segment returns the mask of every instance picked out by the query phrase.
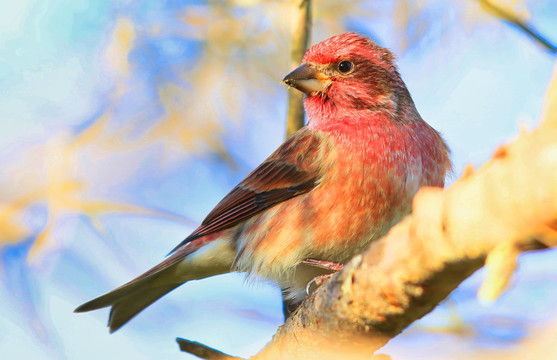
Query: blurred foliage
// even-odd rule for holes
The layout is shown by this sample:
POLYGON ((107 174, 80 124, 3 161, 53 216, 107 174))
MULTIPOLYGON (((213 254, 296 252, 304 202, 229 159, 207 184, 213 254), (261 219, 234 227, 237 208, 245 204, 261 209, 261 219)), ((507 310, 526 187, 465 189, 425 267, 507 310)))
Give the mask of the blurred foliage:
MULTIPOLYGON (((156 143, 189 156, 212 152, 231 162, 222 138, 226 122, 239 125, 249 102, 275 94, 284 66, 288 59, 287 44, 289 25, 285 18, 289 11, 290 1, 271 2, 238 0, 234 1, 211 1, 180 6, 170 3, 165 21, 138 19, 117 14, 103 56, 110 70, 113 90, 108 95, 108 106, 87 127, 72 138, 58 133, 46 134, 46 143, 14 155, 22 158, 38 151, 43 157, 45 174, 38 174, 40 180, 18 191, 23 194, 2 204, 0 243, 13 243, 23 240, 32 232, 21 220, 22 213, 33 203, 46 201, 48 208, 48 221, 41 230, 33 235, 36 239, 29 256, 34 257, 43 250, 59 217, 67 211, 88 215, 98 231, 102 233, 102 225, 97 216, 108 211, 136 212, 154 214, 150 210, 106 200, 80 201, 91 180, 80 173, 80 154, 92 151, 102 151, 106 154, 137 151, 156 143), (144 91, 155 91, 154 95, 128 116, 114 122, 114 113, 133 97, 139 86, 150 87, 144 91), (152 83, 140 84, 133 79, 146 71, 154 78, 152 83), (144 116, 142 112, 149 108, 160 109, 155 116, 144 116), (193 59, 180 59, 186 51, 193 52, 193 59), (138 125, 144 130, 137 137, 138 125), (151 66, 160 66, 160 69, 145 69, 151 66), (188 49, 174 49, 181 44, 188 49), (176 58, 158 59, 163 56, 176 58)), ((434 26, 449 27, 449 5, 437 0, 410 1, 400 0, 392 3, 392 15, 401 51, 427 37, 434 26), (436 21, 431 21, 431 11, 442 13, 436 21)), ((314 3, 316 37, 323 37, 324 28, 330 34, 346 31, 356 14, 371 21, 376 17, 388 16, 390 6, 370 4, 357 0, 342 2, 320 0, 314 3)), ((505 7, 526 17, 528 13, 526 3, 515 1, 498 1, 505 7)), ((486 18, 474 2, 464 3, 466 19, 486 18)), ((13 176, 15 172, 4 170, 4 177, 13 176)))
MULTIPOLYGON (((107 67, 112 90, 107 96, 108 103, 103 111, 72 137, 64 129, 45 134, 44 142, 14 154, 12 162, 34 168, 27 160, 41 163, 40 173, 34 175, 34 181, 25 180, 15 193, 4 196, 0 214, 0 243, 16 243, 31 235, 36 239, 30 251, 31 258, 41 253, 51 237, 53 228, 58 218, 68 212, 87 215, 101 234, 103 228, 97 216, 107 211, 132 212, 155 214, 152 210, 107 200, 82 200, 88 189, 104 185, 90 182, 103 178, 91 179, 82 168, 81 155, 102 152, 105 156, 137 152, 157 142, 170 151, 179 151, 184 157, 213 153, 233 163, 221 138, 228 123, 240 126, 250 103, 274 96, 288 60, 289 23, 284 18, 289 12, 290 1, 267 2, 254 0, 220 1, 195 2, 191 5, 168 1, 162 11, 166 19, 134 16, 126 13, 117 14, 107 42, 101 46, 102 59, 107 67), (41 230, 34 232, 22 220, 24 211, 36 203, 45 203, 48 208, 48 220, 41 230), (138 92, 151 94, 135 105, 128 104, 138 92), (126 107, 129 113, 114 115, 126 107)), ((436 0, 409 1, 401 0, 390 3, 365 2, 357 0, 343 2, 319 0, 314 3, 315 39, 349 30, 368 31, 354 20, 363 17, 367 21, 392 16, 399 52, 425 39, 442 38, 444 30, 453 21, 454 5, 436 0), (431 13, 440 15, 433 22, 431 13)), ((485 21, 489 18, 474 1, 460 3, 465 20, 477 27, 477 20, 485 21)), ((521 0, 497 1, 501 6, 523 16, 528 17, 527 4, 521 0)), ((7 168, 2 172, 6 181, 17 179, 18 171, 7 168)), ((120 178, 122 182, 134 174, 132 170, 120 178)))

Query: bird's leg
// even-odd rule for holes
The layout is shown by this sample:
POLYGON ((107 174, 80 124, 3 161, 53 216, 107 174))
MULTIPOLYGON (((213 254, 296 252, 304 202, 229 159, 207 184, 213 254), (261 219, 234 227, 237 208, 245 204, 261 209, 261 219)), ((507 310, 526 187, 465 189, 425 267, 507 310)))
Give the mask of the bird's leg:
POLYGON ((290 316, 299 306, 302 302, 304 300, 296 300, 288 298, 286 290, 282 289, 283 306, 283 310, 284 320, 286 321, 290 316))
MULTIPOLYGON (((300 263, 307 265, 327 270, 332 271, 334 273, 324 275, 318 276, 309 281, 306 287, 306 292, 308 295, 312 284, 316 284, 316 287, 320 286, 323 282, 331 276, 337 271, 341 270, 345 264, 330 261, 314 259, 309 258, 304 260, 300 263)), ((283 288, 282 296, 283 294, 283 313, 285 320, 298 308, 302 301, 297 301, 289 299, 286 295, 286 292, 283 288)))
POLYGON ((321 260, 308 258, 308 259, 303 260, 302 263, 308 265, 318 267, 323 269, 330 270, 335 272, 341 270, 344 266, 344 264, 325 260, 321 260))

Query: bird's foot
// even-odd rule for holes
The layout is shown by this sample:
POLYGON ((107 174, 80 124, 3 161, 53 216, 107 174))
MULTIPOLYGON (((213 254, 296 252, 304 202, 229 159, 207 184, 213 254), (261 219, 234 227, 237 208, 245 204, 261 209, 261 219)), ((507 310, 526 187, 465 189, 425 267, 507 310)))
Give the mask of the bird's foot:
POLYGON ((344 267, 344 264, 325 260, 321 260, 309 258, 302 261, 302 264, 308 265, 332 271, 332 273, 328 274, 321 275, 314 278, 306 284, 306 292, 309 296, 311 287, 314 284, 318 287, 338 271, 344 267))
POLYGON ((328 270, 335 271, 335 272, 341 270, 344 266, 344 264, 330 261, 314 259, 309 258, 304 260, 303 259, 302 263, 308 265, 317 267, 328 270))

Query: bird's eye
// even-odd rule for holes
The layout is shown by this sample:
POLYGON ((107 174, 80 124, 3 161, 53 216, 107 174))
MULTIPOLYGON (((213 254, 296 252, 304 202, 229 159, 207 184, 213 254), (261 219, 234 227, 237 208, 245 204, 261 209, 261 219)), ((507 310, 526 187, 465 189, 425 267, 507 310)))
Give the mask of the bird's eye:
POLYGON ((354 66, 353 63, 347 60, 343 60, 345 61, 341 61, 338 65, 338 70, 342 73, 348 73, 352 70, 354 66))

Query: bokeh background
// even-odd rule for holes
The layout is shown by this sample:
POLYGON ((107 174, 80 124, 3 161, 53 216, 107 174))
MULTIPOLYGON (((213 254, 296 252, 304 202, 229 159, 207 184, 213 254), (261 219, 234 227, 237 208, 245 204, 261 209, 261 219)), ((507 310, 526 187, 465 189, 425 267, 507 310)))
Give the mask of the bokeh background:
MULTIPOLYGON (((108 310, 73 315, 74 307, 125 282, 160 261, 236 183, 285 140, 286 90, 280 81, 289 68, 290 2, 253 0, 191 1, 161 0, 22 0, 0 2, 0 273, 0 349, 3 359, 189 359, 189 355, 180 353, 174 339, 178 336, 197 341, 238 356, 253 355, 269 340, 282 320, 280 290, 268 283, 247 284, 239 273, 188 283, 156 303, 115 334, 109 335, 106 326, 108 310)), ((555 61, 555 54, 476 0, 315 1, 312 43, 348 30, 363 33, 398 54, 400 70, 424 119, 443 133, 451 148, 455 170, 449 182, 456 180, 466 163, 481 165, 498 145, 516 137, 520 127, 533 128, 538 122, 543 98, 555 61)), ((492 304, 481 304, 475 296, 482 279, 481 271, 461 285, 444 303, 381 350, 396 359, 557 359, 557 252, 547 251, 522 256, 510 290, 492 304)), ((529 24, 548 39, 557 41, 557 1, 502 0, 491 2, 529 24)))

